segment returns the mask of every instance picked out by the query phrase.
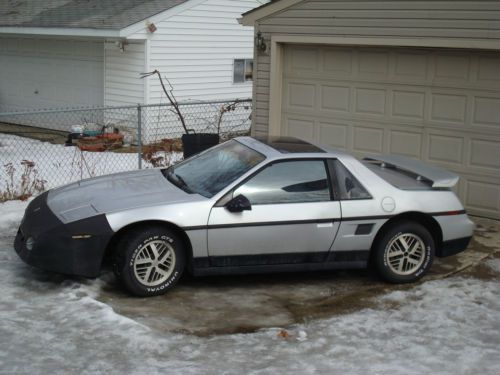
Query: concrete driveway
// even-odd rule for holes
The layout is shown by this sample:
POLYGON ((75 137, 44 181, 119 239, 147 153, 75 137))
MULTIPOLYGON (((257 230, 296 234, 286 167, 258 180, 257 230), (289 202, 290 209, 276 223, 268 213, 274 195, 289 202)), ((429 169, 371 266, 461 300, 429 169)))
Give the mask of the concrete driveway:
MULTIPOLYGON (((412 289, 418 285, 391 285, 381 281, 373 271, 366 270, 315 272, 193 278, 185 277, 176 288, 166 295, 155 298, 139 299, 127 296, 114 281, 114 277, 109 273, 104 276, 106 282, 98 296, 98 300, 112 307, 118 313, 161 331, 168 332, 179 332, 203 335, 238 333, 246 333, 269 327, 282 327, 315 319, 328 317, 369 307, 376 303, 378 297, 393 291, 412 289)), ((478 227, 467 251, 452 257, 436 259, 430 273, 422 282, 449 277, 458 274, 465 274, 485 278, 493 277, 488 268, 482 265, 482 261, 490 257, 500 257, 500 222, 478 218, 473 218, 478 227)))

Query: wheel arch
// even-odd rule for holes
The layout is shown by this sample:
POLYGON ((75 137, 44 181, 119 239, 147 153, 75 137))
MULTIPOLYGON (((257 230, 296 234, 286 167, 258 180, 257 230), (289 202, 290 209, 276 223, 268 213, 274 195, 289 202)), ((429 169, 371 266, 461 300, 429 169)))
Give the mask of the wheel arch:
POLYGON ((371 254, 373 254, 373 249, 376 245, 385 232, 390 228, 396 224, 406 221, 411 221, 416 222, 424 226, 429 232, 433 238, 435 243, 436 251, 439 252, 439 250, 442 246, 443 240, 443 233, 441 227, 437 221, 430 215, 425 213, 414 211, 399 214, 391 218, 385 223, 382 226, 378 231, 372 243, 371 250, 371 254))
POLYGON ((179 235, 185 246, 186 258, 186 265, 189 267, 192 263, 193 253, 191 241, 186 233, 182 228, 175 224, 167 221, 155 220, 147 220, 131 223, 119 229, 111 238, 107 244, 103 259, 103 262, 111 257, 116 248, 116 246, 119 241, 124 234, 131 230, 134 230, 143 227, 160 226, 172 231, 178 235, 179 235))

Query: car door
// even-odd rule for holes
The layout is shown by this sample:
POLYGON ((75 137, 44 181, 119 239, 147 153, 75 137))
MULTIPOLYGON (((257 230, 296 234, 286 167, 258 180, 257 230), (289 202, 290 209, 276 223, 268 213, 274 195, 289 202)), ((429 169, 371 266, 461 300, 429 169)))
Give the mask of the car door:
POLYGON ((321 159, 291 160, 271 162, 230 192, 228 196, 212 208, 208 224, 208 249, 211 266, 232 266, 286 264, 320 262, 325 259, 336 235, 341 215, 339 202, 334 200, 326 162, 321 159), (230 199, 241 195, 247 197, 252 209, 239 212, 231 212, 223 204, 230 199))

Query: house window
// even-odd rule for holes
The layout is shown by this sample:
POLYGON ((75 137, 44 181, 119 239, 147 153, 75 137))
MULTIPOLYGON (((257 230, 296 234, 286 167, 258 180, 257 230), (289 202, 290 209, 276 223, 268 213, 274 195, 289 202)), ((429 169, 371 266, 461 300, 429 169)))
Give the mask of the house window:
POLYGON ((248 81, 252 81, 253 77, 253 59, 234 59, 233 78, 233 83, 244 83, 248 81))

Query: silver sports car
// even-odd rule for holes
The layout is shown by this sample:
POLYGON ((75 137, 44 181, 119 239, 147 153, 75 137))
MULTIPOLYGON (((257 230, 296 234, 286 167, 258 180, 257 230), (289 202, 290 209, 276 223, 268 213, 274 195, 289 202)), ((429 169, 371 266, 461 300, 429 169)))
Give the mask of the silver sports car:
POLYGON ((264 138, 240 137, 221 144, 169 168, 140 170, 85 180, 51 190, 39 196, 29 204, 15 240, 15 248, 21 258, 30 265, 65 274, 98 277, 104 258, 111 258, 115 274, 132 294, 140 296, 160 295, 173 287, 186 270, 196 275, 360 268, 372 264, 386 281, 398 283, 414 282, 424 276, 431 266, 434 256, 445 257, 465 250, 471 238, 474 226, 451 188, 458 182, 458 176, 418 161, 396 156, 371 156, 360 161, 346 153, 293 138, 264 138))

